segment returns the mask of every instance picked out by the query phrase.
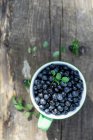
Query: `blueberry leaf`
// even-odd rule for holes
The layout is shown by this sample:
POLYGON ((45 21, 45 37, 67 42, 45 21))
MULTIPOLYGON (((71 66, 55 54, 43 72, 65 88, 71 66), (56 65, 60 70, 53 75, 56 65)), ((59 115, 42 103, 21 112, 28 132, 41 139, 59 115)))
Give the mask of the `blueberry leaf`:
POLYGON ((25 109, 26 111, 30 111, 33 107, 33 105, 31 104, 26 104, 25 109))
POLYGON ((18 104, 22 105, 23 101, 22 97, 21 96, 17 98, 17 100, 18 104))
POLYGON ((62 77, 61 81, 62 79, 62 82, 66 83, 70 80, 69 79, 68 77, 62 77))
POLYGON ((61 74, 59 73, 57 73, 56 78, 57 80, 61 80, 61 74))
POLYGON ((29 54, 30 52, 31 54, 32 50, 29 46, 28 51, 29 54))
POLYGON ((16 105, 17 104, 16 97, 17 96, 13 96, 12 99, 13 104, 16 105))
POLYGON ((51 73, 54 77, 56 73, 54 70, 53 71, 52 69, 51 73))
POLYGON ((35 112, 32 113, 34 114, 36 118, 39 118, 39 114, 41 113, 35 112))
POLYGON ((32 118, 33 112, 25 112, 24 114, 27 119, 29 119, 31 116, 32 118))
POLYGON ((44 41, 43 46, 43 48, 48 48, 49 44, 48 41, 44 41))
POLYGON ((54 58, 59 57, 59 51, 55 51, 54 53, 53 51, 53 56, 54 58))
POLYGON ((35 53, 37 51, 37 47, 35 45, 32 49, 33 52, 35 53))
POLYGON ((16 104, 15 107, 18 111, 23 111, 24 109, 24 107, 22 105, 16 104))

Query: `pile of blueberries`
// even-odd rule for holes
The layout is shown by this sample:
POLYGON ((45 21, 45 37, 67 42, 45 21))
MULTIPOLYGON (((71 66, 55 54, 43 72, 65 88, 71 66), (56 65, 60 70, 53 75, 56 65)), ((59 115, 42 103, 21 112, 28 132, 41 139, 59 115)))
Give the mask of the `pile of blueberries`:
POLYGON ((34 97, 37 104, 42 111, 43 111, 47 114, 60 115, 69 113, 69 112, 74 110, 79 106, 81 98, 82 98, 83 85, 83 81, 81 79, 78 71, 73 69, 66 65, 62 64, 50 64, 50 65, 44 68, 37 76, 34 82, 33 90, 34 92, 34 97), (54 73, 60 73, 62 77, 65 76, 65 77, 69 77, 69 81, 66 83, 62 82, 59 84, 56 82, 55 82, 53 77, 51 73, 52 70, 56 72, 54 73))

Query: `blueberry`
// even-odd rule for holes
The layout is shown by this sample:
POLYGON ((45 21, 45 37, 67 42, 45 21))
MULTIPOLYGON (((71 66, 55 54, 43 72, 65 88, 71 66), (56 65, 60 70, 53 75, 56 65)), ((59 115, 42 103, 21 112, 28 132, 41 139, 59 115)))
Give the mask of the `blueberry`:
POLYGON ((42 84, 46 83, 42 80, 41 83, 42 84))
POLYGON ((58 84, 54 82, 52 83, 53 87, 56 87, 57 85, 58 84))
POLYGON ((44 110, 44 106, 42 105, 41 105, 38 107, 42 110, 44 110))
POLYGON ((66 66, 63 67, 64 70, 68 70, 68 67, 66 66))
POLYGON ((39 83, 37 86, 38 91, 41 87, 41 85, 39 83))
POLYGON ((40 98, 38 97, 36 97, 35 100, 37 104, 40 102, 40 98))
POLYGON ((75 84, 73 80, 71 82, 73 86, 75 84))
POLYGON ((69 109, 68 106, 65 106, 64 109, 66 111, 69 109))
POLYGON ((57 111, 57 115, 61 115, 61 112, 59 111, 57 111))
POLYGON ((65 105, 69 107, 71 104, 68 100, 67 102, 66 100, 65 105))
POLYGON ((41 99, 40 102, 41 105, 45 105, 46 103, 47 102, 43 99, 41 99))
POLYGON ((59 68, 56 68, 54 70, 56 74, 59 70, 59 68))
POLYGON ((61 93, 63 98, 66 97, 66 93, 64 92, 61 93))
POLYGON ((48 93, 51 93, 49 94, 53 93, 52 89, 48 89, 48 93))
POLYGON ((62 88, 59 84, 58 89, 61 90, 62 90, 62 88))
POLYGON ((60 104, 63 108, 65 105, 64 103, 60 103, 60 104))
POLYGON ((59 111, 63 111, 63 107, 62 106, 58 106, 57 108, 59 111))
POLYGON ((79 99, 78 98, 74 98, 73 101, 75 103, 79 101, 79 99))
POLYGON ((55 102, 51 100, 50 103, 51 106, 54 106, 55 104, 55 102))
POLYGON ((72 93, 68 94, 68 98, 72 98, 74 96, 71 94, 72 93))
POLYGON ((79 106, 79 102, 76 102, 75 105, 75 107, 78 107, 79 106))
POLYGON ((49 109, 51 112, 54 108, 54 106, 50 106, 49 109))
POLYGON ((34 94, 37 95, 39 93, 36 91, 34 91, 34 94))
POLYGON ((47 69, 45 70, 50 71, 50 67, 49 66, 45 68, 47 69))
POLYGON ((75 106, 71 105, 70 107, 70 111, 71 111, 75 110, 75 106))
POLYGON ((53 94, 52 98, 54 99, 52 100, 57 100, 57 94, 53 94))
POLYGON ((42 73, 43 74, 47 74, 47 70, 43 70, 42 73))
POLYGON ((45 101, 46 100, 50 98, 49 97, 46 93, 44 96, 45 101))
POLYGON ((76 77, 74 79, 77 83, 79 79, 76 77))
POLYGON ((44 96, 42 95, 44 94, 40 93, 37 95, 41 98, 44 96))
POLYGON ((67 87, 65 87, 64 90, 65 93, 67 93, 71 90, 67 87))
POLYGON ((45 76, 42 76, 42 80, 47 81, 47 76, 43 75, 45 76))
POLYGON ((65 74, 63 75, 68 77, 69 76, 69 72, 68 71, 64 73, 65 74))
POLYGON ((42 78, 42 74, 40 72, 38 75, 38 78, 42 79, 40 78, 42 78))
POLYGON ((46 88, 47 90, 47 85, 46 84, 44 85, 43 86, 44 91, 46 88))
POLYGON ((42 91, 42 89, 39 89, 38 92, 41 93, 42 91))
POLYGON ((57 109, 55 109, 51 112, 55 115, 57 114, 57 109))
POLYGON ((68 87, 71 87, 73 85, 71 84, 73 83, 69 82, 67 83, 68 87))
POLYGON ((49 67, 51 68, 49 69, 54 69, 55 67, 54 63, 53 65, 52 63, 49 67))
POLYGON ((38 84, 38 80, 35 80, 34 83, 36 86, 38 84))
POLYGON ((49 104, 48 102, 45 106, 45 108, 49 108, 49 104))
POLYGON ((60 101, 64 100, 63 99, 62 94, 57 94, 57 99, 60 101))
POLYGON ((73 99, 69 97, 68 100, 68 101, 72 102, 73 100, 73 99))
POLYGON ((77 91, 73 91, 72 93, 73 97, 78 97, 78 95, 79 95, 77 91))
POLYGON ((76 70, 75 69, 74 74, 75 76, 79 76, 79 72, 76 70))
POLYGON ((35 86, 32 88, 35 90, 37 90, 37 87, 35 86))
POLYGON ((77 91, 76 90, 78 89, 74 86, 73 85, 73 90, 77 91))
POLYGON ((54 92, 59 92, 58 88, 53 89, 56 91, 54 92))
POLYGON ((49 78, 50 83, 51 82, 53 81, 53 77, 51 75, 49 78))
POLYGON ((59 104, 61 103, 57 102, 56 101, 55 106, 59 106, 59 104))
POLYGON ((50 85, 50 82, 48 81, 45 83, 48 85, 50 85))
POLYGON ((81 84, 77 83, 79 84, 76 84, 76 87, 79 89, 81 89, 82 85, 81 87, 81 84))
POLYGON ((62 82, 61 81, 61 86, 64 87, 68 86, 67 85, 66 83, 62 82))
POLYGON ((48 93, 47 90, 43 90, 43 93, 46 94, 48 93))
POLYGON ((49 109, 45 109, 45 113, 47 114, 51 113, 49 111, 49 109))
POLYGON ((69 112, 67 110, 63 110, 65 111, 61 114, 65 114, 65 115, 69 112))

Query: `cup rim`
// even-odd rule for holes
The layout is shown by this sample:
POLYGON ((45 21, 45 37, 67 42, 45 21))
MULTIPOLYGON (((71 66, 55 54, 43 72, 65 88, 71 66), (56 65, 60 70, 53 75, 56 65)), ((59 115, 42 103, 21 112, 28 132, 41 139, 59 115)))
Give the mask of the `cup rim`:
POLYGON ((83 75, 78 68, 71 64, 67 62, 59 61, 53 61, 48 63, 47 63, 43 65, 38 69, 37 70, 34 74, 31 81, 30 88, 30 94, 31 100, 34 106, 37 110, 38 111, 43 115, 49 118, 54 119, 65 119, 72 116, 78 112, 80 110, 84 103, 86 98, 86 83, 85 79, 83 75), (84 89, 83 87, 82 97, 80 101, 80 105, 73 111, 71 111, 64 115, 62 115, 64 114, 60 115, 47 114, 41 110, 40 109, 38 105, 36 103, 34 98, 33 89, 34 81, 36 78, 39 72, 45 68, 46 67, 52 64, 64 64, 72 68, 73 69, 78 71, 81 79, 82 79, 83 83, 83 85, 84 89))

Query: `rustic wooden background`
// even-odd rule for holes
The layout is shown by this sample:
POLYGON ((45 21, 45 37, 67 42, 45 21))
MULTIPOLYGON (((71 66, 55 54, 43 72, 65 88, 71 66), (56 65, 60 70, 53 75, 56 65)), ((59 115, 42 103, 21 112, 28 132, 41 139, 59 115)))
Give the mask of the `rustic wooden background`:
POLYGON ((93 140, 93 78, 93 0, 0 0, 0 140, 93 140), (83 45, 88 49, 87 53, 79 57, 73 56, 67 49, 67 53, 60 54, 59 58, 54 60, 61 60, 69 62, 80 68, 86 79, 87 83, 87 98, 85 104, 80 112, 76 115, 66 120, 54 121, 51 127, 47 133, 42 131, 37 128, 37 119, 35 118, 31 121, 27 121, 25 117, 19 112, 15 110, 11 102, 12 95, 15 93, 18 95, 22 95, 29 103, 30 101, 30 97, 23 85, 22 80, 24 79, 24 75, 21 71, 27 67, 30 76, 32 76, 38 67, 45 63, 53 60, 52 53, 56 50, 60 50, 60 46, 63 45, 67 48, 68 46, 74 38, 79 39, 82 45, 83 45), (33 45, 38 45, 38 50, 35 56, 28 54, 27 49, 33 45), (44 40, 48 41, 50 47, 46 50, 42 48, 42 44, 44 40))

